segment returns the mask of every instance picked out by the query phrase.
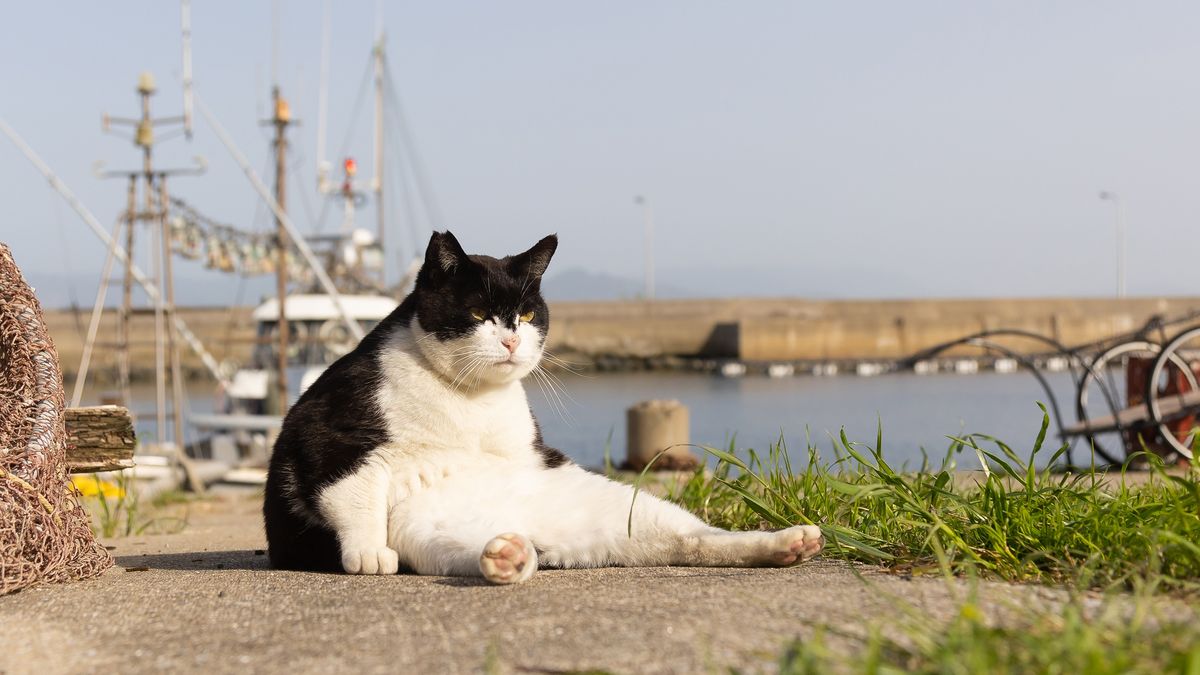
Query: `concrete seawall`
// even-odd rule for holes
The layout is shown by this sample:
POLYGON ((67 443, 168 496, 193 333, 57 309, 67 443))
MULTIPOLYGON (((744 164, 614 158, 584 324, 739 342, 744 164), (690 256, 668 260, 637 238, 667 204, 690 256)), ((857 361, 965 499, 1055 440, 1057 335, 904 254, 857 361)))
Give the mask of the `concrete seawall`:
MULTIPOLYGON (((1140 328, 1151 316, 1175 317, 1200 310, 1200 298, 1141 298, 1121 300, 1059 298, 1055 299, 822 301, 782 299, 699 300, 695 301, 564 303, 552 306, 551 348, 590 355, 603 354, 635 356, 698 355, 758 361, 823 360, 892 360, 984 329, 1012 328, 1044 334, 1069 345, 1095 341, 1140 328)), ((1039 346, 1014 344, 1016 348, 1040 351, 1039 346)))
MULTIPOLYGON (((760 361, 831 360, 893 360, 985 328, 1015 328, 1041 333, 1070 345, 1100 340, 1141 327, 1154 314, 1169 318, 1200 311, 1200 297, 1114 299, 1032 299, 819 301, 795 299, 737 299, 658 301, 563 302, 552 304, 551 350, 592 358, 606 356, 645 358, 664 356, 699 356, 760 361)), ((246 363, 255 339, 250 307, 233 308, 192 308, 181 310, 181 315, 217 358, 246 363)), ((58 348, 65 373, 77 370, 88 319, 87 312, 49 311, 46 320, 58 348)), ((152 311, 134 316, 132 361, 143 374, 154 362, 152 311)), ((106 312, 100 331, 102 345, 94 356, 93 367, 98 374, 114 372, 115 312, 106 312)), ((191 373, 204 372, 198 359, 184 349, 184 366, 191 373)), ((1039 346, 1013 343, 1018 350, 1043 351, 1039 346)))

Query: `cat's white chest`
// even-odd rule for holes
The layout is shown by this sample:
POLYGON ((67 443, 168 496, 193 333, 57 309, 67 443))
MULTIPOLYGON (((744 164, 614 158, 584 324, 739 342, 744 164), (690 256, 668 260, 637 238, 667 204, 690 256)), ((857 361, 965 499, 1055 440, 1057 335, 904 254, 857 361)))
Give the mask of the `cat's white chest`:
POLYGON ((398 351, 383 355, 382 365, 389 372, 376 397, 389 432, 389 447, 401 458, 412 453, 426 454, 445 452, 457 455, 480 453, 516 458, 534 454, 533 443, 535 436, 534 423, 523 388, 519 382, 482 392, 465 392, 450 388, 443 379, 432 373, 410 354, 398 351))
POLYGON ((450 441, 451 449, 461 449, 470 452, 480 452, 507 457, 520 455, 532 450, 534 435, 533 421, 523 389, 518 382, 503 390, 492 392, 479 397, 447 401, 447 424, 455 428, 444 437, 450 441))

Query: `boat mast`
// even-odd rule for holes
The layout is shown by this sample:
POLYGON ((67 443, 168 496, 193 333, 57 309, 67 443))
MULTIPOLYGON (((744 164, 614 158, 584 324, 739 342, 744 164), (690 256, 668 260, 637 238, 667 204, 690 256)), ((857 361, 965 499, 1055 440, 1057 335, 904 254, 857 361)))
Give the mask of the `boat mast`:
MULTIPOLYGON (((163 294, 153 294, 155 321, 155 363, 157 441, 165 447, 171 447, 166 430, 167 407, 166 368, 170 367, 172 388, 171 407, 173 449, 178 453, 183 447, 183 400, 181 368, 176 331, 177 318, 174 293, 171 240, 168 218, 169 197, 165 183, 168 176, 203 172, 203 165, 198 169, 155 169, 153 162, 153 148, 156 143, 155 126, 184 123, 184 116, 156 119, 151 115, 150 100, 156 91, 154 79, 150 72, 139 75, 137 90, 140 100, 141 116, 137 118, 115 118, 105 115, 103 122, 104 131, 109 131, 114 124, 132 127, 134 144, 142 150, 142 166, 141 170, 101 172, 101 177, 122 177, 129 181, 126 212, 121 220, 126 229, 125 249, 131 257, 134 249, 134 230, 138 222, 149 222, 154 245, 151 252, 154 283, 163 289, 163 294), (139 179, 143 182, 144 211, 136 211, 136 192, 139 179)), ((126 257, 123 279, 123 297, 118 319, 118 361, 122 394, 127 406, 131 403, 129 388, 129 358, 132 306, 132 288, 136 272, 131 258, 126 257)), ((75 396, 80 395, 86 371, 81 370, 75 396)), ((100 308, 93 308, 93 323, 99 318, 100 308)), ((98 295, 98 303, 103 303, 104 289, 98 295)), ((109 283, 107 275, 101 281, 102 286, 109 283)), ((89 327, 89 337, 94 336, 95 330, 89 327)), ((91 345, 85 345, 85 353, 90 353, 91 345)), ((115 248, 117 238, 110 244, 115 248)))
POLYGON ((288 346, 290 329, 286 315, 286 300, 288 277, 287 259, 290 248, 288 234, 281 217, 286 211, 286 159, 287 147, 286 130, 292 122, 288 104, 281 96, 278 84, 272 88, 273 117, 265 122, 275 127, 274 149, 275 153, 275 198, 281 212, 275 217, 278 256, 276 264, 276 287, 278 302, 277 345, 277 393, 279 400, 279 415, 286 415, 288 404, 288 346))
POLYGON ((321 287, 330 298, 341 320, 355 340, 361 340, 365 334, 358 322, 351 318, 334 283, 286 212, 282 210, 270 191, 259 177, 244 154, 236 145, 226 129, 219 122, 204 102, 203 97, 194 92, 194 99, 197 110, 246 177, 262 200, 283 225, 291 239, 291 244, 312 271, 321 287))
POLYGON ((271 66, 272 88, 272 117, 260 123, 272 127, 275 133, 272 144, 275 154, 275 177, 274 196, 278 209, 275 214, 277 252, 276 269, 276 293, 278 304, 278 312, 276 328, 276 381, 279 415, 286 415, 288 404, 288 349, 290 326, 287 320, 286 303, 288 276, 288 254, 290 250, 290 239, 282 218, 286 218, 287 129, 292 123, 289 105, 281 95, 279 80, 279 48, 281 5, 279 0, 272 2, 272 45, 271 66))
MULTIPOLYGON (((73 192, 5 121, 0 118, 0 133, 8 138, 107 248, 110 258, 124 265, 128 265, 134 280, 152 301, 158 301, 160 291, 153 281, 133 262, 129 254, 120 244, 116 236, 123 225, 123 220, 119 221, 115 232, 110 236, 93 213, 81 202, 73 192)), ((79 407, 102 310, 107 286, 102 283, 97 296, 74 389, 71 407, 79 407)), ((177 332, 193 351, 216 380, 228 386, 228 380, 221 371, 215 358, 203 346, 181 317, 176 314, 172 322, 177 332)), ((111 264, 106 264, 102 279, 108 279, 111 272, 111 264)))

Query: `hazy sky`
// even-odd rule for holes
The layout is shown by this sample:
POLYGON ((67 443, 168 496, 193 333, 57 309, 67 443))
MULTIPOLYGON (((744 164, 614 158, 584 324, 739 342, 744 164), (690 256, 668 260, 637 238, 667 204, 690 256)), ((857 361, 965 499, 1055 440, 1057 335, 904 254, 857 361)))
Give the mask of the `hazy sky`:
MULTIPOLYGON (((1114 208, 1096 196, 1102 188, 1120 193, 1127 213, 1130 294, 1196 294, 1195 249, 1200 211, 1200 5, 1189 2, 736 2, 660 1, 592 3, 510 0, 503 2, 388 2, 384 10, 390 64, 447 223, 470 251, 504 254, 525 248, 547 232, 557 231, 562 242, 551 272, 577 268, 641 279, 642 229, 634 194, 648 194, 656 207, 659 283, 703 295, 797 295, 815 297, 1110 295, 1115 287, 1114 208)), ((153 105, 160 116, 179 112, 179 8, 172 1, 21 3, 6 7, 0 27, 0 115, 16 128, 107 225, 123 202, 123 183, 92 176, 94 160, 113 168, 135 166, 139 158, 127 140, 100 134, 100 114, 134 115, 137 72, 152 69, 161 86, 153 105)), ((267 0, 194 3, 194 73, 198 90, 261 171, 268 161, 267 131, 261 128, 271 76, 272 4, 267 0)), ((0 235, 51 306, 72 294, 90 304, 104 249, 9 143, 0 139, 0 235)), ((294 134, 296 167, 313 211, 320 208, 313 184, 322 3, 281 2, 279 80, 303 124, 294 134)), ((181 165, 199 153, 211 162, 208 176, 174 180, 173 190, 218 219, 266 228, 268 221, 248 183, 203 124, 192 143, 170 140, 159 151, 160 165, 181 165)), ((338 2, 333 25, 330 151, 341 147, 374 32, 375 2, 338 2)), ((236 280, 185 265, 180 272, 190 289, 215 305, 236 301, 236 280)), ((362 109, 349 150, 369 165, 369 104, 362 109)), ((293 210, 303 223, 305 211, 297 194, 293 210)))

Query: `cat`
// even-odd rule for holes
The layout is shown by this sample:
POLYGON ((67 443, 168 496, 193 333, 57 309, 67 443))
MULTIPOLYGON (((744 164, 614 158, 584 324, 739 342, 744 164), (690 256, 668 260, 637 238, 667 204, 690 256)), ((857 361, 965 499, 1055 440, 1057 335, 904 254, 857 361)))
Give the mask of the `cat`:
POLYGON ((642 493, 635 501, 633 488, 584 469, 544 442, 521 383, 542 358, 550 318, 540 282, 557 247, 557 235, 547 236, 523 253, 503 258, 467 254, 449 231, 433 233, 413 291, 350 352, 331 365, 303 394, 287 414, 270 460, 263 513, 270 561, 275 568, 389 575, 402 568, 428 575, 481 576, 497 585, 527 581, 538 568, 678 565, 701 566, 787 566, 816 556, 825 544, 819 528, 809 524, 777 531, 731 532, 712 527, 677 505, 642 493))

